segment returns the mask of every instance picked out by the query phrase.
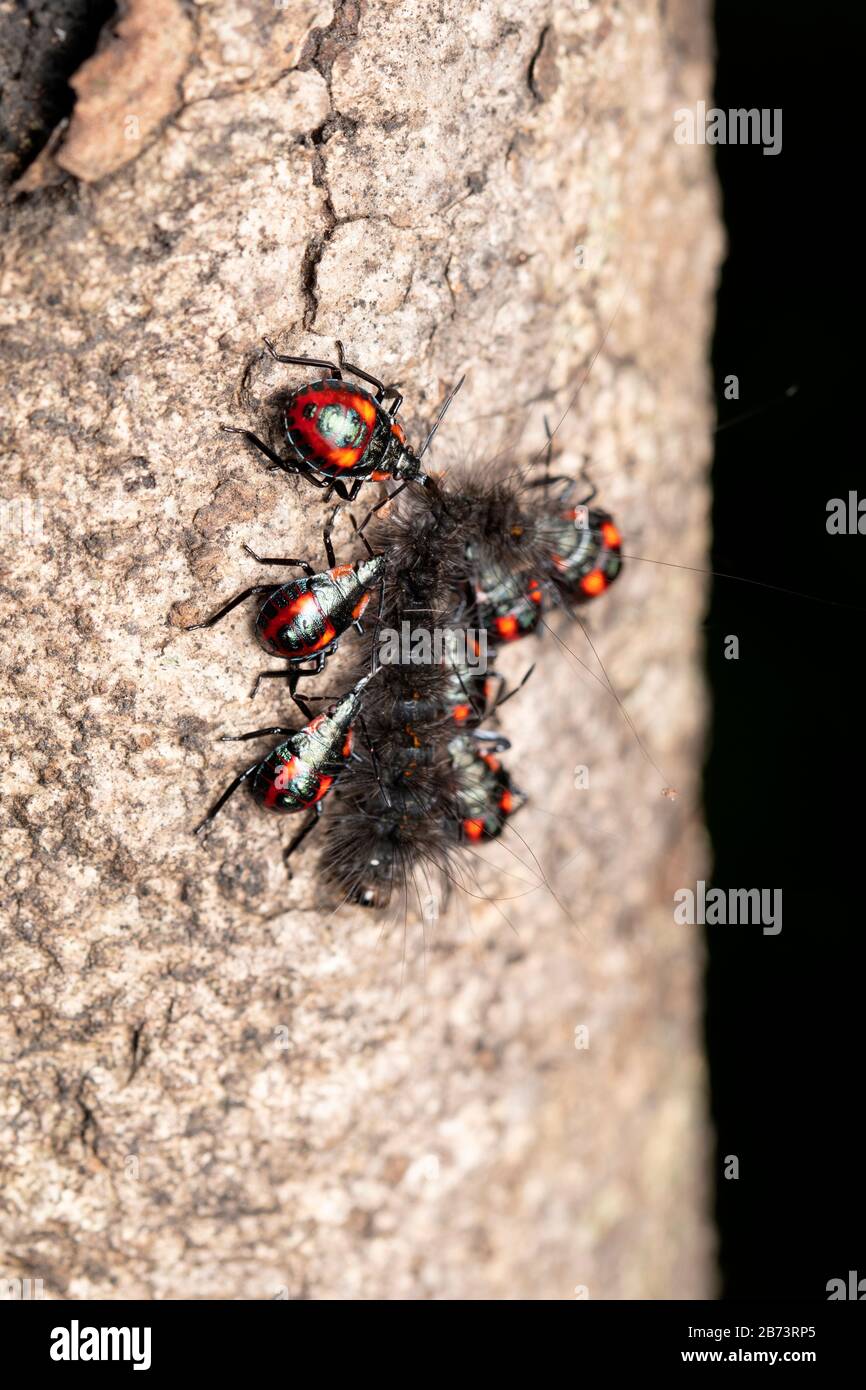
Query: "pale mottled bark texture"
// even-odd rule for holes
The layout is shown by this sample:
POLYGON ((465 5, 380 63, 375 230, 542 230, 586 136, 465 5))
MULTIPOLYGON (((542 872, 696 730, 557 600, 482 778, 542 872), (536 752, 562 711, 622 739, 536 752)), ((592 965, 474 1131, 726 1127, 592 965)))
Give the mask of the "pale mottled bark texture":
MULTIPOLYGON (((149 6, 141 0, 74 83, 80 106, 6 206, 3 245, 4 730, 0 1275, 40 1277, 52 1298, 564 1298, 703 1297, 713 1292, 698 938, 673 922, 671 893, 707 868, 698 797, 705 700, 700 675, 700 583, 635 561, 590 616, 594 639, 664 779, 648 767, 613 701, 548 635, 507 654, 510 675, 537 659, 536 676, 502 714, 515 775, 532 800, 515 823, 568 910, 557 905, 519 839, 494 848, 481 880, 500 908, 461 896, 422 940, 415 916, 391 926, 321 902, 314 839, 288 885, 279 856, 289 828, 238 796, 201 849, 189 830, 245 756, 215 737, 281 720, 287 701, 273 683, 250 705, 251 676, 265 665, 242 611, 211 632, 180 629, 262 574, 242 551, 319 555, 323 505, 308 485, 270 472, 221 421, 267 428, 269 400, 288 375, 261 354, 263 332, 287 350, 329 357, 339 336, 350 358, 406 385, 406 429, 417 440, 456 375, 468 377, 437 442, 436 459, 489 457, 510 438, 526 458, 543 443, 543 415, 557 421, 616 315, 577 405, 560 429, 558 471, 576 472, 584 456, 636 554, 703 562, 711 410, 707 354, 720 239, 709 153, 674 143, 673 112, 711 90, 709 19, 704 3, 519 0, 370 0, 157 4, 160 40, 145 50, 149 6), (681 789, 676 803, 658 796, 663 780, 681 789), (589 789, 575 787, 576 765, 589 767, 589 789)), ((554 629, 591 665, 583 634, 558 616, 554 629)))

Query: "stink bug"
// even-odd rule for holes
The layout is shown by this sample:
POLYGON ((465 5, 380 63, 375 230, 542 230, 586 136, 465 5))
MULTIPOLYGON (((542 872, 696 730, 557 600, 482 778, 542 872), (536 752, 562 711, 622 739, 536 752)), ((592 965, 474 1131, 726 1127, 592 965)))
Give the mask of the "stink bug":
POLYGON ((245 549, 259 564, 295 567, 304 570, 304 576, 282 585, 262 584, 250 586, 232 599, 209 618, 189 626, 186 630, 213 626, 247 598, 268 594, 256 618, 256 636, 267 653, 286 659, 287 668, 260 672, 252 691, 253 698, 262 679, 274 677, 287 678, 293 695, 300 676, 319 674, 344 633, 351 627, 363 632, 360 620, 370 600, 372 590, 379 586, 380 600, 386 565, 384 556, 374 554, 362 535, 369 556, 352 564, 337 565, 331 539, 336 508, 322 535, 329 568, 317 574, 305 560, 283 557, 260 557, 246 545, 245 549))
POLYGON ((622 570, 620 533, 609 513, 595 508, 588 510, 584 505, 564 511, 556 521, 545 526, 545 536, 550 538, 552 570, 549 579, 560 597, 576 603, 582 603, 604 592, 622 570))
POLYGON ((541 585, 536 578, 518 573, 510 573, 501 568, 482 565, 475 574, 474 583, 479 627, 484 627, 493 643, 507 643, 518 639, 535 631, 541 622, 543 598, 541 585))
POLYGON ((342 360, 342 347, 338 342, 339 364, 309 357, 278 354, 269 338, 264 339, 268 351, 275 362, 321 368, 329 374, 324 378, 291 391, 282 409, 283 431, 294 456, 284 460, 249 430, 226 427, 230 432, 240 433, 269 459, 273 468, 301 475, 318 488, 326 488, 344 500, 353 500, 365 481, 383 481, 393 477, 404 486, 408 481, 428 482, 420 464, 450 404, 462 384, 463 377, 448 394, 431 429, 417 454, 406 441, 404 432, 396 417, 403 399, 397 386, 387 386, 369 373, 342 360), (344 381, 344 370, 372 385, 375 394, 344 381), (392 398, 387 410, 384 404, 386 396, 392 398))
POLYGON ((589 506, 597 494, 597 488, 590 481, 590 490, 576 506, 567 506, 577 484, 574 479, 550 474, 553 445, 553 438, 548 421, 544 420, 547 437, 543 476, 527 486, 547 489, 556 484, 565 484, 556 500, 557 507, 566 507, 555 516, 545 518, 535 526, 536 539, 541 541, 547 560, 546 577, 560 600, 581 604, 603 593, 622 570, 621 535, 609 512, 589 506))
POLYGON ((526 803, 527 797, 513 786, 510 775, 496 754, 510 747, 508 740, 503 737, 486 735, 486 747, 478 747, 477 734, 473 737, 460 736, 449 743, 448 749, 455 772, 458 790, 456 800, 458 819, 456 830, 461 842, 498 838, 503 830, 506 820, 526 803))
POLYGON ((264 808, 285 814, 311 810, 312 815, 286 848, 283 856, 287 860, 316 824, 322 812, 322 801, 346 767, 353 752, 353 722, 360 717, 362 693, 374 672, 361 678, 350 692, 329 708, 316 715, 297 694, 294 700, 308 722, 298 731, 278 726, 256 730, 238 736, 224 735, 222 741, 244 741, 272 735, 287 736, 265 758, 252 764, 236 776, 194 831, 198 835, 210 824, 226 802, 243 783, 248 782, 254 799, 264 808))

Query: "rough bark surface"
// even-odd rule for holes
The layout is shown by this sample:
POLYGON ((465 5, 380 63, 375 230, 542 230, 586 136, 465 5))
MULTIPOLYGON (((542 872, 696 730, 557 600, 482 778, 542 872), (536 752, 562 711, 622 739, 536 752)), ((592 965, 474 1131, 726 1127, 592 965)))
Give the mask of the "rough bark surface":
MULTIPOLYGON (((679 572, 634 562, 591 615, 592 635, 645 743, 681 796, 667 801, 612 699, 548 635, 505 659, 509 674, 537 659, 536 676, 502 715, 516 778, 532 799, 516 824, 568 911, 545 889, 521 840, 493 848, 480 880, 499 907, 463 895, 423 936, 415 913, 389 926, 321 900, 314 839, 287 884, 280 853, 288 827, 238 796, 201 848, 189 830, 244 759, 216 736, 280 721, 287 709, 280 689, 248 699, 252 675, 266 663, 242 610, 211 632, 181 629, 262 574, 242 551, 319 555, 322 499, 303 482, 271 473, 221 421, 267 429, 271 400, 288 376, 261 353, 264 332, 286 350, 329 357, 339 337, 349 357, 406 386, 406 430, 416 440, 459 373, 468 379, 437 441, 436 460, 489 457, 510 440, 527 459, 543 443, 543 415, 557 421, 603 340, 593 371, 559 433, 559 471, 576 473, 584 457, 635 553, 702 564, 711 414, 707 351, 720 238, 709 155, 673 141, 673 110, 708 95, 712 75, 705 3, 519 0, 376 0, 159 2, 156 39, 144 3, 130 5, 73 81, 79 100, 68 127, 25 172, 6 209, 3 260, 4 730, 0 1275, 38 1278, 55 1298, 573 1298, 709 1297, 713 1288, 698 938, 673 922, 672 893, 707 869, 698 805, 704 699, 700 673, 701 584, 679 572)), ((559 616, 552 627, 591 666, 584 636, 559 616)))

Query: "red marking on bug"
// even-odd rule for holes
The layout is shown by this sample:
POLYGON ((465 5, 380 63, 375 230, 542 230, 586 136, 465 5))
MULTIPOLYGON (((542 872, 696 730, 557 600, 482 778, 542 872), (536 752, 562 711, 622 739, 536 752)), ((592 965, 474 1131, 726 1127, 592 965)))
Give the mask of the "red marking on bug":
POLYGON ((333 567, 329 572, 332 579, 344 578, 354 573, 353 567, 350 563, 333 567))
POLYGON ((354 731, 350 728, 347 733, 342 749, 342 757, 348 759, 352 752, 354 744, 354 731))
POLYGON ((617 527, 612 522, 608 521, 602 524, 601 529, 602 538, 607 546, 612 549, 619 549, 621 545, 621 535, 617 527))
POLYGON ((370 475, 371 481, 378 482, 388 481, 392 476, 388 471, 374 470, 370 475))
POLYGON ((352 611, 353 620, 357 620, 365 610, 370 600, 370 594, 364 593, 352 611))
POLYGON ((334 777, 329 775, 321 774, 319 777, 318 786, 315 795, 309 800, 304 803, 305 808, 312 805, 322 799, 334 781, 334 777))
POLYGON ((529 582, 527 593, 528 598, 534 603, 541 604, 542 600, 542 592, 537 580, 532 579, 529 582))
POLYGON ((471 706, 467 704, 459 704, 453 707, 452 716, 456 723, 461 724, 469 718, 472 712, 471 706))
POLYGON ((519 626, 515 615, 498 616, 495 621, 495 625, 498 635, 508 642, 519 636, 519 626))
POLYGON ((398 440, 401 444, 405 444, 405 433, 401 424, 395 421, 392 425, 392 433, 398 440))
POLYGON ((299 436, 306 452, 320 468, 341 471, 353 468, 363 456, 370 442, 376 418, 376 405, 370 398, 342 384, 331 386, 321 385, 298 392, 286 407, 286 423, 288 428, 299 436), (337 407, 346 412, 352 411, 360 418, 364 433, 356 445, 341 447, 323 433, 321 427, 322 412, 329 406, 337 407))
POLYGON ((303 619, 312 620, 313 625, 323 624, 322 632, 310 643, 303 643, 291 649, 290 655, 297 656, 312 654, 328 646, 337 636, 335 627, 323 614, 315 594, 307 591, 300 594, 286 606, 278 609, 262 630, 262 638, 282 650, 289 650, 285 643, 280 642, 279 637, 284 629, 302 625, 303 619))
POLYGON ((466 837, 471 840, 478 840, 483 836, 484 830, 484 824, 483 820, 476 818, 463 820, 463 830, 466 837))
POLYGON ((607 586, 607 579, 600 570, 596 569, 589 572, 580 582, 581 589, 589 596, 596 596, 604 591, 607 586))
POLYGON ((501 810, 505 816, 512 814, 514 807, 514 799, 510 790, 506 789, 502 793, 499 804, 501 810))
POLYGON ((298 759, 294 754, 289 758, 281 762, 272 782, 265 793, 264 805, 270 808, 275 806, 279 795, 290 787, 298 772, 298 759))

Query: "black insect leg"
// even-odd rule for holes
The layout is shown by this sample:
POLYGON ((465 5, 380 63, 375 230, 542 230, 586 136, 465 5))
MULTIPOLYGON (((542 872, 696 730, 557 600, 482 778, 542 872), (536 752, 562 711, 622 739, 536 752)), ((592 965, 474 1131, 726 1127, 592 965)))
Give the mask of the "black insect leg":
POLYGON ((465 379, 465 374, 448 393, 439 411, 434 423, 417 455, 418 459, 422 458, 430 446, 435 435, 442 421, 454 398, 461 388, 465 379))
POLYGON ((520 691, 532 674, 535 668, 534 662, 527 670, 516 687, 506 694, 501 694, 505 687, 505 682, 503 678, 497 675, 497 677, 502 683, 496 699, 491 708, 490 715, 499 709, 510 699, 520 691))
POLYGON ((187 625, 186 631, 213 626, 241 603, 251 596, 265 594, 271 595, 281 586, 270 584, 260 584, 249 587, 236 596, 219 610, 208 618, 199 622, 187 625))
POLYGON ((328 564, 330 568, 334 568, 336 564, 335 554, 331 540, 331 536, 337 515, 341 508, 335 506, 325 526, 322 537, 328 564))
POLYGON ((327 361, 310 357, 279 354, 270 339, 265 336, 263 340, 272 359, 280 364, 302 365, 318 367, 327 370, 334 379, 342 379, 342 372, 339 366, 327 361))
MULTIPOLYGON (((365 517, 360 526, 356 528, 359 535, 361 535, 369 522, 376 513, 407 487, 410 480, 403 480, 391 493, 386 493, 385 497, 373 507, 370 510, 365 517)), ((353 496, 350 496, 349 501, 353 500, 353 496)))
POLYGON ((261 729, 253 730, 240 735, 226 735, 220 736, 220 741, 245 741, 268 736, 276 735, 281 736, 290 735, 298 731, 293 729, 281 726, 274 726, 261 729))
POLYGON ((527 488, 540 487, 547 487, 557 483, 564 483, 567 485, 561 495, 559 500, 564 502, 567 500, 570 493, 577 485, 576 480, 565 475, 552 475, 545 473, 544 477, 539 477, 529 480, 526 484, 527 488))
POLYGON ((315 573, 313 567, 307 562, 301 559, 284 557, 261 557, 245 543, 243 548, 257 563, 274 566, 295 567, 301 568, 306 576, 311 576, 315 573))
POLYGON ((240 434, 270 460, 272 469, 302 476, 309 482, 320 489, 332 488, 341 496, 345 496, 345 489, 342 484, 320 479, 306 462, 300 459, 289 461, 283 459, 257 436, 249 430, 222 424, 221 431, 240 434))
POLYGON ((306 720, 310 722, 314 717, 313 711, 304 699, 292 690, 291 695, 294 703, 306 720))
POLYGON ((319 821, 323 809, 321 803, 316 803, 313 813, 307 822, 293 838, 285 850, 283 855, 289 878, 293 877, 288 862, 292 855, 319 821))
POLYGON ((375 387, 377 401, 381 402, 386 390, 384 383, 364 370, 346 361, 343 355, 343 345, 338 339, 336 343, 341 364, 343 370, 351 373, 375 387))
POLYGON ((587 495, 583 497, 578 505, 585 506, 594 500, 598 492, 598 487, 592 480, 588 474, 587 470, 583 470, 581 477, 590 484, 590 491, 587 495))
POLYGON ((488 750, 495 753, 507 751, 511 746, 510 741, 506 738, 491 730, 473 730, 471 737, 481 743, 488 745, 488 750))
POLYGON ((381 779, 379 762, 375 747, 363 716, 359 714, 358 719, 361 728, 370 754, 371 764, 376 782, 385 804, 390 808, 392 804, 390 796, 381 779))
POLYGON ((355 532, 363 544, 370 558, 375 558, 375 553, 366 537, 362 533, 355 520, 353 515, 349 512, 349 520, 355 532))
POLYGON ((280 678, 289 680, 289 690, 290 696, 294 697, 297 682, 303 676, 314 676, 320 674, 324 667, 327 653, 321 653, 314 660, 312 666, 306 666, 301 668, 289 666, 280 669, 263 671, 258 674, 249 698, 254 699, 257 693, 261 680, 268 678, 280 678))
POLYGON ((235 777, 211 808, 205 817, 195 829, 193 833, 198 835, 210 824, 227 801, 244 782, 258 770, 260 764, 256 762, 235 777))

